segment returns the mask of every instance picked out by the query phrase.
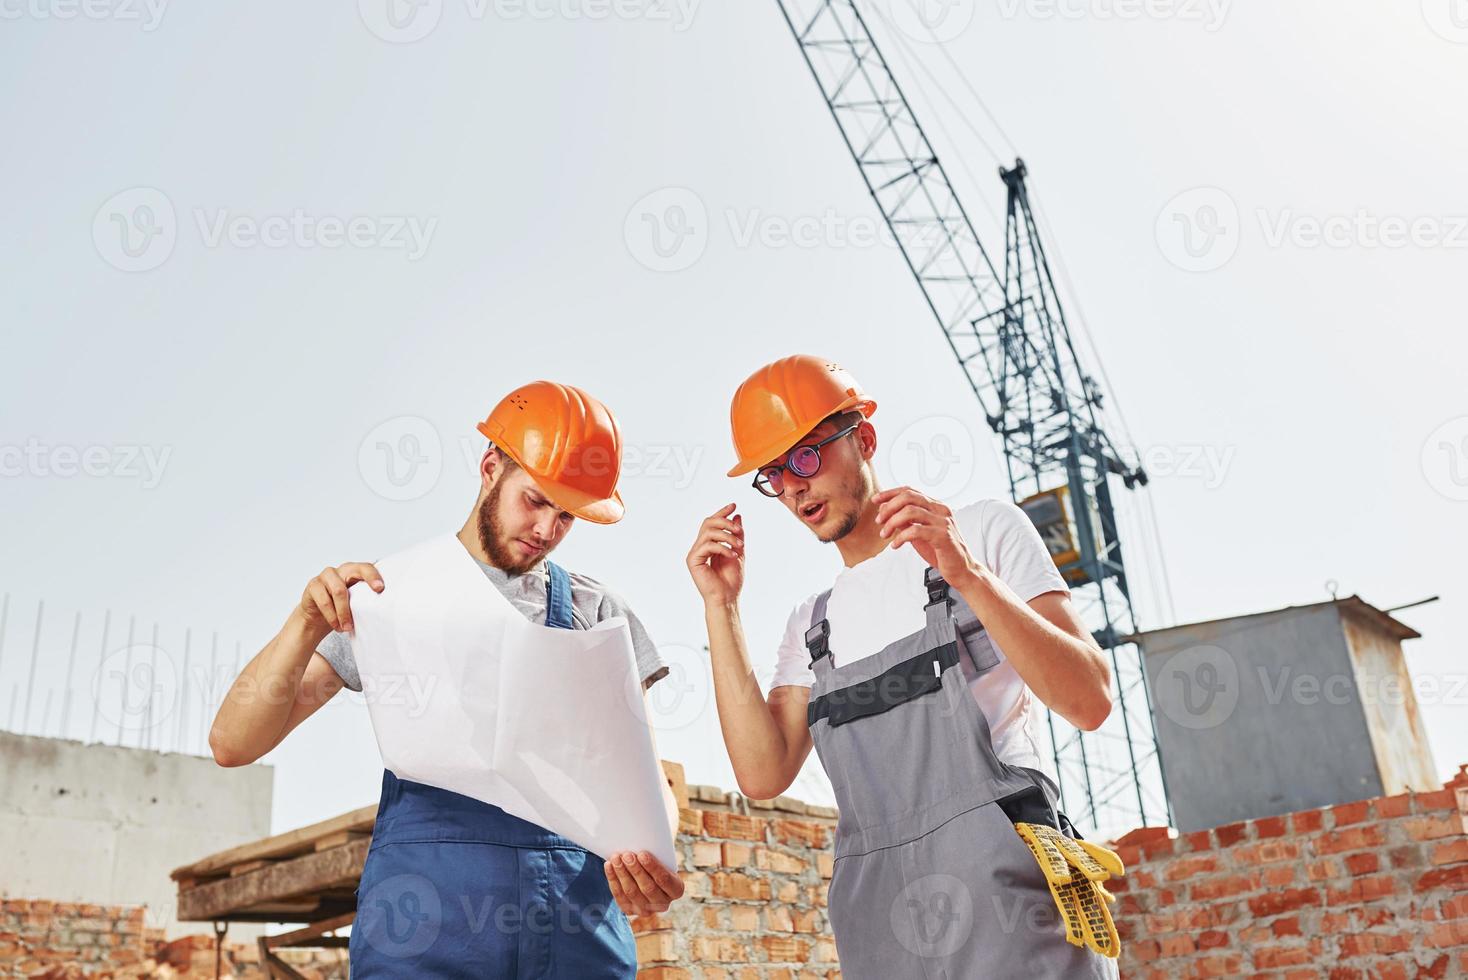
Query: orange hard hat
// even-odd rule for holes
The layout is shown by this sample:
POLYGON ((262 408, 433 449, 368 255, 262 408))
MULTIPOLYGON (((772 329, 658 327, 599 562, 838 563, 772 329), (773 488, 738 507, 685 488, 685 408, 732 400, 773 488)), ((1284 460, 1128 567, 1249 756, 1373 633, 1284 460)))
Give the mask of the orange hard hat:
POLYGON ((776 361, 759 369, 740 385, 733 398, 730 415, 733 443, 739 461, 726 475, 733 477, 747 473, 785 453, 829 415, 855 409, 868 418, 875 412, 876 402, 865 395, 856 381, 845 369, 826 359, 809 355, 794 355, 776 361))
POLYGON ((625 508, 616 488, 620 472, 622 446, 620 431, 614 416, 602 402, 577 387, 542 380, 523 385, 505 396, 476 428, 525 470, 550 501, 575 516, 599 524, 613 524, 622 518, 625 508))

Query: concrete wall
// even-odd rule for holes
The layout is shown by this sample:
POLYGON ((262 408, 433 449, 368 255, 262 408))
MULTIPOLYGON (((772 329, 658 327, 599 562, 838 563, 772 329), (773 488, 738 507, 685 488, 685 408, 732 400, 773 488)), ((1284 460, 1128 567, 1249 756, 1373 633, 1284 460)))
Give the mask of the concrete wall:
MULTIPOLYGON (((147 905, 146 926, 166 929, 169 935, 209 930, 208 923, 179 923, 174 919, 176 890, 168 872, 203 855, 269 835, 273 776, 272 767, 261 765, 225 770, 206 758, 19 735, 0 732, 0 837, 6 849, 0 864, 0 897, 115 906, 147 905)), ((245 928, 231 926, 230 937, 244 936, 245 928)))
POLYGON ((1384 795, 1375 753, 1337 606, 1328 604, 1152 632, 1142 639, 1174 822, 1182 832, 1384 795))

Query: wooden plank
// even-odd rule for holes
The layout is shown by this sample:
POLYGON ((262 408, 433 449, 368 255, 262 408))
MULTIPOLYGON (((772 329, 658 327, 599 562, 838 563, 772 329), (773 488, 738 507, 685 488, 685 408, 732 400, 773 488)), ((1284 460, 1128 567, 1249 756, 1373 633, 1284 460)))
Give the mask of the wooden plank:
POLYGON ((684 768, 682 764, 665 760, 660 760, 664 776, 680 809, 687 809, 690 805, 688 787, 686 781, 684 768))
POLYGON ((171 874, 171 879, 180 880, 191 877, 198 878, 225 871, 231 866, 251 860, 285 857, 311 851, 315 840, 345 830, 370 833, 376 815, 377 805, 373 804, 315 824, 227 849, 176 869, 171 874))
MULTIPOLYGON (((247 873, 277 862, 270 860, 261 859, 244 862, 230 867, 228 871, 229 876, 236 876, 247 873)), ((180 888, 184 887, 181 881, 180 888)))
POLYGON ((317 947, 320 941, 329 938, 347 938, 345 937, 326 937, 325 933, 351 925, 355 918, 356 912, 351 912, 313 923, 306 927, 285 933, 267 937, 269 947, 274 948, 299 947, 317 947))
POLYGON ((201 921, 225 918, 232 912, 241 912, 266 903, 275 903, 313 895, 327 889, 349 887, 359 880, 370 843, 370 839, 361 839, 341 846, 279 862, 239 876, 201 883, 178 894, 178 918, 182 921, 201 921))
POLYGON ((352 841, 371 837, 370 833, 348 830, 343 830, 317 839, 313 843, 313 849, 318 852, 332 847, 337 847, 352 841))

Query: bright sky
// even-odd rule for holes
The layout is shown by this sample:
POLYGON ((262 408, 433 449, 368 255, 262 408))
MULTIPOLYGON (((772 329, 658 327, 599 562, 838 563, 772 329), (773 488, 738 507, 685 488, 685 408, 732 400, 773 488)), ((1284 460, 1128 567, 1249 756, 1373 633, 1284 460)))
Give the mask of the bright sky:
MULTIPOLYGON (((264 645, 322 565, 379 557, 461 523, 474 499, 479 420, 509 388, 544 375, 585 387, 614 407, 628 440, 622 524, 575 527, 556 558, 621 590, 682 671, 659 706, 661 753, 686 764, 690 781, 733 786, 702 661, 702 610, 682 562, 701 518, 732 500, 745 512, 750 554, 744 613, 754 657, 766 677, 791 605, 830 581, 839 559, 743 482, 729 480, 728 396, 755 366, 798 350, 838 359, 877 397, 883 483, 921 479, 912 446, 948 453, 939 488, 952 503, 1005 493, 996 445, 897 251, 874 237, 877 216, 774 2, 446 0, 169 6, 161 0, 0 0, 7 237, 0 241, 5 552, 0 588, 10 594, 0 676, 0 721, 28 731, 99 737, 199 748, 205 723, 194 679, 216 632, 222 661, 264 645), (129 616, 141 645, 159 622, 160 689, 192 698, 140 727, 90 700, 99 662, 125 648, 129 616), (37 604, 45 602, 36 681, 28 681, 37 604), (64 697, 73 628, 81 650, 64 697)), ((1167 0, 993 0, 929 5, 929 18, 1003 130, 993 124, 900 0, 864 4, 992 253, 1001 249, 999 161, 1022 153, 1069 291, 1149 470, 1176 615, 1161 602, 1155 548, 1134 549, 1143 625, 1158 626, 1322 600, 1329 580, 1381 607, 1443 596, 1401 616, 1425 635, 1406 647, 1439 773, 1467 761, 1460 549, 1468 510, 1468 411, 1460 287, 1468 258, 1467 22, 1455 0, 1247 2, 1167 0)), ((342 698, 266 758, 276 769, 274 828, 282 830, 376 800, 380 764, 362 703, 342 698)), ((814 762, 792 793, 829 799, 814 762)))

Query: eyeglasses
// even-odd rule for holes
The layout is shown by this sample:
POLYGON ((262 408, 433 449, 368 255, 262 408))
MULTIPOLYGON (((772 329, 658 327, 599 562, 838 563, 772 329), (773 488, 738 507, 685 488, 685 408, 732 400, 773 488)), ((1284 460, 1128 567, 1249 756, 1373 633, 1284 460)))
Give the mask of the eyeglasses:
POLYGON ((793 473, 802 478, 810 478, 818 473, 821 465, 820 448, 855 431, 860 426, 858 422, 814 444, 799 446, 791 451, 785 464, 761 468, 757 473, 752 485, 767 497, 778 497, 782 494, 784 470, 788 468, 793 473))

